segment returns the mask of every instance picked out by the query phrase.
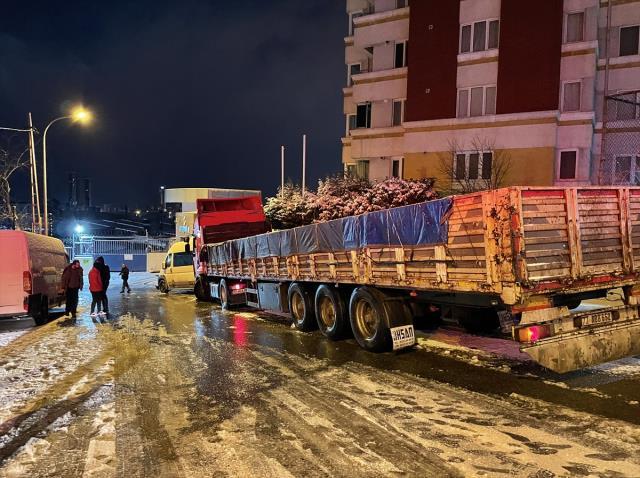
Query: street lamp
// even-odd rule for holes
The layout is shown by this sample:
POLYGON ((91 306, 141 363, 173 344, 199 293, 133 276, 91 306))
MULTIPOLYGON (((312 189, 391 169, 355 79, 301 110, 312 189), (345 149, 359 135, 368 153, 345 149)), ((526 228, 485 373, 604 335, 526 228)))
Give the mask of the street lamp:
POLYGON ((77 106, 71 110, 70 114, 53 119, 46 127, 43 134, 43 170, 44 202, 44 224, 45 234, 49 236, 48 204, 47 172, 47 154, 46 143, 47 133, 50 127, 55 123, 59 121, 68 119, 75 123, 79 123, 84 125, 89 123, 92 119, 92 115, 90 111, 81 106, 77 106))

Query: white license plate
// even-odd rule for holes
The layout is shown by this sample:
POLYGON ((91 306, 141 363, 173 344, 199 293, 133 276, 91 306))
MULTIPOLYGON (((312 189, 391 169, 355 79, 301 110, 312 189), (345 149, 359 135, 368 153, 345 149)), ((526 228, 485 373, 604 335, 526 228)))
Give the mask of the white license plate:
POLYGON ((593 313, 580 317, 580 327, 595 325, 611 322, 613 321, 613 316, 611 312, 601 312, 599 313, 593 313))
POLYGON ((414 329, 413 325, 404 325, 406 326, 395 327, 390 329, 393 343, 393 350, 396 350, 414 345, 415 339, 414 329))
POLYGON ((245 289, 232 289, 231 292, 232 295, 237 295, 245 293, 245 289))

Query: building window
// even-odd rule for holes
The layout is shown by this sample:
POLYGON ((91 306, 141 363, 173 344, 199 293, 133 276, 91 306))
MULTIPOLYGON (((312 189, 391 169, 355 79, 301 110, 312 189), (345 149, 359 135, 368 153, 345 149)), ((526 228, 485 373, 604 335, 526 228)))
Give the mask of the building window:
POLYGON ((356 129, 356 125, 357 115, 355 114, 350 114, 348 115, 347 116, 347 135, 349 135, 352 130, 356 129))
POLYGON ((570 82, 564 83, 563 88, 563 104, 562 110, 565 112, 580 111, 581 105, 581 84, 580 80, 575 82, 570 82))
POLYGON ((479 86, 458 90, 458 100, 457 117, 462 118, 496 114, 496 86, 479 86))
POLYGON ((492 175, 492 168, 493 152, 483 152, 473 151, 475 152, 458 153, 455 155, 453 171, 455 180, 475 180, 479 179, 486 180, 490 180, 492 175))
MULTIPOLYGON (((615 119, 621 121, 640 119, 640 93, 633 92, 631 93, 616 95, 615 108, 615 119)), ((611 99, 608 105, 612 104, 611 99)))
POLYGON ((355 19, 364 15, 364 11, 357 11, 355 12, 350 12, 349 15, 349 36, 353 36, 355 31, 355 25, 354 21, 355 19))
POLYGON ((620 27, 620 41, 619 56, 625 56, 638 55, 639 51, 640 37, 640 26, 637 25, 635 26, 620 27))
POLYGON ((584 12, 568 13, 566 17, 565 43, 579 42, 583 41, 584 37, 584 12))
POLYGON ((499 42, 499 20, 487 20, 461 26, 460 37, 460 53, 476 52, 498 48, 499 42))
POLYGON ((405 7, 409 6, 409 0, 396 0, 396 8, 405 8, 405 7))
POLYGON ((405 100, 393 100, 392 126, 399 126, 403 124, 404 118, 405 100))
POLYGON ((401 68, 407 66, 407 49, 408 45, 406 40, 401 42, 397 42, 395 45, 395 53, 394 64, 395 68, 401 68))
POLYGON ((361 68, 362 68, 360 63, 356 63, 352 64, 348 64, 348 79, 347 83, 349 87, 353 85, 353 76, 361 73, 361 68))
POLYGON ((559 179, 563 180, 572 179, 576 179, 577 152, 576 150, 571 150, 569 151, 561 151, 560 156, 559 179))
POLYGON ((367 160, 359 160, 356 164, 356 176, 361 178, 368 179, 369 179, 369 161, 367 160))
POLYGON ((345 164, 345 175, 355 177, 357 173, 357 168, 356 164, 352 163, 349 163, 345 164))
POLYGON ((357 105, 356 120, 356 128, 371 128, 371 103, 369 102, 367 103, 359 104, 357 105))
POLYGON ((400 159, 393 159, 392 162, 392 167, 391 176, 395 178, 401 178, 402 176, 402 160, 400 159))

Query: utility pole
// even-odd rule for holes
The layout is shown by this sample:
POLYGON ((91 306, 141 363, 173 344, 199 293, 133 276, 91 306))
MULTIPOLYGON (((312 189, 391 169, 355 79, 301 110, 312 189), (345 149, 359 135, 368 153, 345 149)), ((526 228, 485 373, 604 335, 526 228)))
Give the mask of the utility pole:
POLYGON ((283 144, 281 147, 281 190, 280 188, 281 196, 284 192, 285 172, 285 147, 283 144))
MULTIPOLYGON (((29 124, 29 138, 30 160, 32 171, 32 194, 35 195, 35 211, 37 218, 38 233, 42 234, 43 228, 39 192, 39 187, 35 149, 35 145, 33 131, 34 131, 31 112, 28 113, 29 124)), ((35 218, 33 220, 33 232, 35 232, 35 218)), ((45 218, 45 224, 47 224, 47 218, 45 218)), ((45 211, 47 211, 46 204, 45 205, 45 211)), ((48 235, 48 230, 44 233, 48 235)), ((32 204, 34 203, 32 195, 32 204)), ((34 209, 32 205, 32 211, 34 209)))
POLYGON ((306 187, 306 134, 303 134, 303 151, 302 172, 302 193, 303 197, 305 195, 306 187))

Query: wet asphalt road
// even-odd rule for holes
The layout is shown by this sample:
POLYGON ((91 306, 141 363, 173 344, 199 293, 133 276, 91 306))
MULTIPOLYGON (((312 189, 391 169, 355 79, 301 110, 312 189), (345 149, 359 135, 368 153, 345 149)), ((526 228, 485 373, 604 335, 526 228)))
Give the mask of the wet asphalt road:
MULTIPOLYGON (((286 320, 245 311, 222 312, 216 304, 198 304, 190 294, 160 295, 153 287, 154 277, 143 274, 132 276, 133 294, 120 296, 116 283, 110 292, 112 317, 94 321, 84 311, 76 322, 59 318, 42 328, 27 328, 29 321, 0 323, 0 346, 4 337, 12 341, 0 350, 0 477, 35 476, 93 477, 182 476, 508 476, 541 477, 566 476, 640 477, 640 360, 632 359, 559 377, 510 354, 488 355, 464 346, 465 335, 422 334, 419 347, 404 353, 373 355, 360 350, 353 340, 329 342, 316 333, 306 335, 290 328, 286 320)), ((80 305, 86 309, 88 297, 84 293, 80 305)))

